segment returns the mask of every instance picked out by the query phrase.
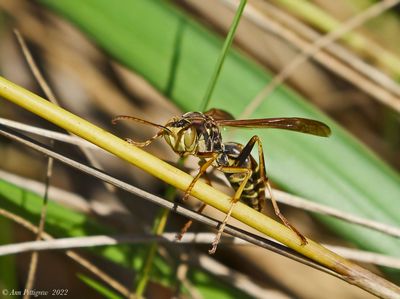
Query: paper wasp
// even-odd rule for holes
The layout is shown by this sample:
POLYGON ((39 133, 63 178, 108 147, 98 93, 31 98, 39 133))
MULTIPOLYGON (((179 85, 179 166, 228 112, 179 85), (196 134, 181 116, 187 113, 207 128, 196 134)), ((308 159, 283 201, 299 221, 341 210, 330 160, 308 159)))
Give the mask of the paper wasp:
MULTIPOLYGON (((221 225, 209 253, 214 253, 224 228, 236 202, 240 200, 260 212, 265 199, 265 188, 267 188, 273 205, 274 211, 284 224, 298 235, 302 244, 306 244, 307 240, 281 213, 271 190, 266 171, 262 143, 257 135, 253 136, 246 145, 234 142, 223 142, 220 127, 267 128, 285 129, 325 137, 330 136, 330 128, 322 122, 303 118, 273 118, 238 120, 234 120, 230 114, 220 109, 212 109, 204 113, 198 112, 188 112, 179 117, 175 117, 168 121, 164 126, 131 116, 122 115, 114 117, 112 123, 125 119, 160 128, 158 132, 151 138, 143 142, 137 142, 127 138, 128 142, 140 147, 146 146, 159 137, 163 137, 174 152, 183 157, 191 155, 200 158, 200 169, 185 192, 184 199, 187 199, 194 185, 210 166, 214 167, 223 172, 235 190, 228 213, 221 225), (259 163, 252 157, 251 152, 256 142, 258 147, 259 163)), ((204 203, 199 211, 204 210, 204 203)), ((183 231, 187 229, 187 224, 183 231)))

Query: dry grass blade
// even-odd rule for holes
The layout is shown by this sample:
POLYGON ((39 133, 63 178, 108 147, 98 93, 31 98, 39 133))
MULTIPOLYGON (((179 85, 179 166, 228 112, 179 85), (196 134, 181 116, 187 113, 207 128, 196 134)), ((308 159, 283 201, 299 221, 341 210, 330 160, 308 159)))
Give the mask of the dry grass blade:
MULTIPOLYGON (((40 240, 43 233, 47 210, 48 194, 49 184, 52 173, 53 159, 49 157, 48 159, 46 175, 45 181, 46 181, 42 207, 36 240, 40 240)), ((31 257, 28 274, 25 287, 25 290, 29 290, 28 292, 24 292, 24 299, 30 298, 32 289, 34 285, 39 256, 37 252, 33 252, 31 257)), ((41 75, 31 56, 23 39, 18 30, 14 30, 14 32, 26 58, 34 74, 41 86, 48 87, 45 83, 44 79, 41 75)), ((46 94, 52 91, 44 89, 46 94)), ((53 103, 58 104, 54 99, 53 103)))
MULTIPOLYGON (((283 38, 289 41, 298 48, 303 49, 306 47, 299 39, 300 36, 306 39, 310 42, 321 38, 321 35, 316 31, 273 4, 263 1, 259 6, 267 8, 265 12, 269 17, 260 14, 260 12, 252 8, 249 12, 248 16, 250 20, 254 20, 257 25, 263 28, 262 24, 270 24, 274 28, 273 32, 283 38), (299 37, 294 37, 294 33, 299 37), (287 26, 289 30, 286 29, 287 26)), ((327 52, 345 63, 362 75, 394 94, 400 97, 400 85, 380 70, 373 66, 367 63, 359 57, 338 43, 332 43, 323 48, 320 53, 327 52)), ((329 62, 319 58, 317 54, 313 57, 325 66, 329 62)))
POLYGON ((337 246, 329 245, 325 245, 333 251, 337 253, 347 257, 347 258, 361 262, 369 263, 381 266, 389 267, 393 268, 400 269, 400 258, 392 257, 365 251, 354 249, 337 246))
POLYGON ((129 103, 124 95, 92 64, 92 59, 97 62, 97 58, 96 54, 90 57, 83 58, 74 52, 70 50, 74 47, 62 40, 62 34, 57 30, 57 26, 51 25, 51 26, 43 24, 32 12, 32 3, 21 1, 1 1, 0 6, 7 14, 11 15, 16 22, 18 27, 31 42, 40 47, 41 51, 44 55, 47 63, 52 67, 56 67, 67 72, 74 70, 80 70, 76 74, 78 80, 85 80, 85 90, 96 103, 100 109, 108 112, 113 111, 117 114, 115 107, 119 107, 118 110, 125 111, 129 114, 138 114, 139 112, 129 103), (113 101, 108 100, 113 98, 113 101))
MULTIPOLYGON (((342 36, 342 41, 363 55, 375 61, 389 72, 395 77, 399 75, 400 71, 400 62, 399 58, 384 46, 383 46, 373 38, 366 37, 365 35, 354 31, 355 32, 349 32, 342 36)), ((275 0, 279 5, 283 6, 289 11, 303 18, 314 26, 325 32, 334 31, 341 23, 334 17, 334 13, 330 14, 325 12, 320 6, 304 0, 293 1, 281 0, 275 0)), ((388 1, 381 1, 382 6, 390 6, 394 2, 388 1)), ((365 3, 366 4, 373 4, 373 2, 365 3)), ((360 5, 360 7, 366 7, 361 5, 360 5)))
MULTIPOLYGON (((31 241, 20 243, 0 246, 0 256, 32 251, 57 250, 69 249, 122 244, 135 244, 156 242, 161 243, 174 243, 183 245, 200 244, 209 244, 213 241, 214 233, 186 233, 184 237, 181 241, 176 240, 176 232, 170 232, 159 235, 105 235, 82 237, 76 237, 55 239, 44 241, 31 241)), ((347 258, 355 261, 389 267, 395 269, 400 269, 400 259, 398 258, 370 252, 338 246, 326 245, 325 246, 347 258)), ((230 245, 251 245, 248 241, 237 238, 226 237, 221 239, 221 244, 230 245)))
MULTIPOLYGON (((313 54, 312 58, 339 76, 350 82, 368 94, 378 101, 394 109, 397 107, 400 100, 400 86, 390 78, 380 71, 364 62, 359 58, 338 44, 333 43, 328 45, 320 51, 313 54)), ((315 32, 283 11, 266 2, 262 2, 262 6, 268 8, 267 12, 268 16, 264 15, 249 4, 243 16, 248 19, 263 31, 270 32, 280 37, 301 50, 305 54, 310 47, 310 42, 320 39, 320 35, 315 32), (306 41, 298 35, 307 36, 308 41, 306 41), (287 22, 290 29, 285 28, 287 22), (297 30, 299 35, 295 34, 297 30), (275 22, 274 18, 278 19, 275 22)), ((232 10, 234 6, 231 0, 220 0, 232 10)))
POLYGON ((379 231, 392 236, 400 238, 400 228, 363 218, 350 213, 344 212, 334 208, 324 205, 309 201, 300 197, 275 189, 274 188, 274 193, 277 197, 277 201, 281 202, 287 205, 298 208, 308 211, 327 215, 366 227, 374 230, 379 231))
MULTIPOLYGON (((45 187, 43 199, 43 205, 41 209, 40 219, 38 228, 36 236, 36 241, 42 239, 42 235, 44 232, 45 223, 46 219, 49 189, 50 180, 52 176, 53 166, 53 158, 48 157, 47 162, 47 167, 45 181, 45 187)), ((32 290, 34 286, 38 264, 39 259, 39 255, 37 251, 34 251, 31 256, 28 274, 25 286, 25 290, 29 290, 28 292, 24 292, 24 299, 28 299, 32 296, 30 290, 32 290)), ((50 144, 53 145, 53 143, 50 144)))
MULTIPOLYGON (((276 75, 268 85, 260 91, 258 95, 253 99, 240 116, 239 118, 248 118, 259 106, 262 102, 277 86, 283 82, 300 66, 308 59, 317 53, 323 48, 330 44, 355 28, 359 26, 368 20, 380 14, 400 2, 399 0, 389 0, 385 1, 382 1, 370 6, 370 7, 344 23, 335 30, 329 33, 317 40, 309 47, 299 54, 277 75, 276 75)), ((400 101, 392 102, 392 105, 395 110, 400 112, 400 101)))
POLYGON ((57 105, 59 105, 59 103, 56 98, 52 90, 48 84, 47 83, 36 64, 27 46, 23 37, 19 31, 20 30, 14 29, 14 33, 16 37, 25 58, 27 62, 29 67, 38 83, 42 89, 48 99, 53 103, 57 105))
POLYGON ((90 143, 83 139, 78 137, 65 134, 33 126, 25 124, 15 121, 7 119, 0 118, 0 124, 17 130, 33 134, 54 140, 63 142, 75 145, 81 147, 89 148, 95 150, 102 150, 100 148, 91 143, 90 143))
MULTIPOLYGON (((58 105, 59 104, 54 93, 44 78, 36 64, 26 44, 24 39, 18 30, 14 28, 14 33, 20 46, 24 56, 35 78, 48 98, 53 104, 58 105)), ((48 197, 50 180, 53 168, 53 159, 49 155, 46 174, 46 180, 44 197, 44 203, 42 208, 36 240, 40 240, 44 231, 45 220, 46 218, 48 197)), ((28 275, 25 287, 25 290, 31 290, 34 285, 39 256, 37 251, 32 253, 28 275)), ((90 163, 99 169, 102 169, 101 166, 87 148, 83 147, 80 149, 88 159, 90 163)), ((31 295, 31 292, 24 292, 24 299, 29 299, 31 295)), ((105 184, 106 189, 112 192, 114 190, 110 185, 105 184)), ((54 143, 52 139, 51 143, 52 147, 54 143)))
MULTIPOLYGON (((39 84, 48 99, 54 104, 60 106, 59 102, 56 97, 54 92, 44 78, 36 64, 26 44, 24 39, 18 30, 14 28, 14 32, 16 36, 22 50, 25 58, 35 78, 39 84)), ((93 155, 87 148, 81 147, 80 149, 89 161, 93 166, 99 169, 103 169, 101 165, 93 155)), ((108 191, 112 192, 115 190, 110 186, 105 183, 105 187, 108 191)))
MULTIPOLYGON (((45 181, 45 186, 43 200, 43 205, 41 211, 39 224, 37 233, 36 237, 36 241, 40 240, 44 231, 45 227, 46 218, 47 212, 47 208, 49 197, 49 191, 50 181, 52 176, 53 170, 53 165, 54 159, 48 156, 47 163, 45 181)), ((38 264, 39 259, 39 255, 36 251, 32 253, 30 262, 28 275, 25 287, 25 290, 32 290, 34 286, 38 264)), ((31 296, 31 292, 24 292, 24 299, 29 299, 31 296)), ((55 142, 51 141, 49 146, 53 147, 54 143, 55 142)))
MULTIPOLYGON (((52 103, 59 105, 52 91, 44 79, 37 66, 22 36, 18 30, 14 28, 14 32, 21 48, 30 68, 39 84, 42 88, 45 93, 52 103)), ((50 157, 48 157, 48 161, 46 169, 45 188, 43 199, 43 205, 41 211, 40 219, 36 240, 40 240, 44 229, 46 219, 48 198, 49 185, 53 170, 53 159, 50 157)), ((23 299, 29 299, 31 296, 31 291, 34 286, 39 257, 38 252, 32 252, 27 279, 25 287, 25 290, 30 290, 24 293, 23 299)), ((51 141, 51 146, 54 146, 54 141, 51 141)))

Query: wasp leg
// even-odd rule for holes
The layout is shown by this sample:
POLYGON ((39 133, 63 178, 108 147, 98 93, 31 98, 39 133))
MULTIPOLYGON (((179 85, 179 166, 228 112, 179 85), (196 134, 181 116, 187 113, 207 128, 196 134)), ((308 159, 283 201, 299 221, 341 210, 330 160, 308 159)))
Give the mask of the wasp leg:
POLYGON ((188 188, 187 188, 183 197, 183 200, 187 200, 195 184, 211 165, 217 159, 218 155, 217 153, 212 153, 212 155, 209 160, 208 160, 203 164, 201 166, 198 173, 193 179, 190 184, 188 188))
POLYGON ((263 181, 268 190, 275 214, 279 217, 283 224, 289 228, 294 232, 295 232, 300 239, 302 245, 307 244, 307 239, 292 225, 289 222, 280 211, 276 200, 274 196, 270 185, 269 180, 266 174, 265 163, 264 155, 261 141, 258 136, 254 135, 250 140, 243 149, 238 158, 238 166, 240 166, 246 159, 249 156, 254 145, 257 141, 258 146, 259 162, 259 171, 261 180, 263 181))
MULTIPOLYGON (((176 236, 176 239, 180 241, 185 233, 186 233, 193 223, 193 220, 188 220, 184 225, 181 230, 176 236)), ((202 205, 198 208, 197 213, 202 213, 207 205, 208 204, 202 203, 202 205)), ((213 186, 212 185, 211 181, 206 172, 204 172, 204 178, 206 179, 206 183, 211 186, 213 186)), ((207 162, 203 159, 202 158, 199 162, 199 166, 201 167, 205 163, 207 162)))
MULTIPOLYGON (((193 220, 188 220, 184 225, 179 233, 178 232, 175 238, 179 241, 184 237, 182 236, 186 233, 193 223, 193 220)), ((201 214, 207 205, 208 204, 203 203, 202 204, 198 210, 197 209, 197 213, 201 214)))
MULTIPOLYGON (((183 199, 183 200, 187 200, 188 197, 191 191, 195 184, 202 175, 206 175, 206 179, 208 184, 211 185, 211 181, 208 179, 206 171, 211 165, 215 160, 217 158, 217 154, 212 154, 211 158, 210 159, 206 161, 202 159, 199 163, 200 167, 200 169, 198 173, 194 178, 189 186, 185 192, 183 199), (200 162, 205 161, 204 164, 200 162)), ((181 240, 183 236, 187 231, 189 229, 193 222, 192 220, 188 220, 182 228, 180 232, 176 236, 176 240, 181 240)), ((205 208, 207 206, 204 202, 197 211, 198 213, 202 213, 202 212, 205 208)))
POLYGON ((275 214, 279 217, 284 224, 286 226, 292 230, 294 232, 295 232, 300 239, 301 241, 301 245, 306 245, 308 242, 304 235, 303 235, 292 225, 289 222, 280 211, 276 200, 273 195, 269 182, 267 180, 266 185, 270 195, 271 201, 272 202, 275 214))
POLYGON ((227 222, 230 217, 232 212, 235 205, 240 199, 242 193, 248 181, 252 174, 252 170, 248 168, 232 166, 233 167, 223 166, 217 168, 224 173, 239 174, 244 174, 243 179, 239 187, 236 191, 231 201, 230 207, 221 225, 213 242, 212 243, 212 247, 209 251, 210 254, 214 254, 216 251, 219 242, 227 222))

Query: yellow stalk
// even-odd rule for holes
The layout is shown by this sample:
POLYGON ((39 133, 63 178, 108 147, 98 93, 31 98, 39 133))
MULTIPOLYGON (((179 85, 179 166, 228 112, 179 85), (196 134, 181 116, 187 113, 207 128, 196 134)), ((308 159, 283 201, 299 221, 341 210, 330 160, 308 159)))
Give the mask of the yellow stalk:
MULTIPOLYGON (((169 184, 181 190, 186 190, 193 178, 189 175, 152 155, 130 144, 110 133, 79 117, 53 104, 0 76, 0 96, 34 113, 66 130, 91 142, 111 153, 142 169, 169 184)), ((232 213, 233 217, 264 234, 269 236, 315 261, 348 278, 347 281, 383 298, 400 298, 400 288, 378 276, 350 262, 313 241, 308 239, 308 244, 302 246, 297 235, 283 225, 247 206, 239 202, 235 207, 232 213)), ((209 205, 223 212, 227 212, 230 205, 230 196, 223 193, 202 182, 197 182, 193 189, 192 195, 209 205)))

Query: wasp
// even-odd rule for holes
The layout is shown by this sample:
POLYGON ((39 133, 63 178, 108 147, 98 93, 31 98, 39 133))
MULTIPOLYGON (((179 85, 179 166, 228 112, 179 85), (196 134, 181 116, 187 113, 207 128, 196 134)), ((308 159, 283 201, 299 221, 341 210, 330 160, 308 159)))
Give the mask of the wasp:
MULTIPOLYGON (((276 215, 280 218, 284 225, 296 233, 303 246, 307 243, 306 239, 282 214, 273 195, 267 174, 266 169, 262 143, 259 137, 255 134, 245 145, 235 142, 222 142, 221 127, 266 128, 284 129, 328 138, 331 132, 330 128, 324 123, 310 119, 291 117, 235 120, 232 115, 223 110, 214 108, 204 113, 200 112, 188 112, 178 117, 173 117, 164 126, 131 116, 123 115, 116 116, 111 122, 115 123, 120 120, 130 120, 155 127, 159 129, 157 133, 146 141, 140 142, 126 139, 129 143, 141 147, 146 146, 158 138, 163 137, 172 150, 182 157, 193 156, 200 158, 200 169, 185 192, 183 199, 187 199, 196 183, 209 167, 214 167, 224 173, 235 192, 231 200, 230 208, 224 219, 212 244, 211 253, 215 252, 223 231, 235 205, 239 200, 260 212, 263 207, 267 189, 276 215), (256 144, 258 148, 258 163, 250 153, 256 144)), ((182 231, 181 235, 190 225, 190 221, 182 231)), ((199 212, 204 209, 205 203, 200 207, 199 212)))

